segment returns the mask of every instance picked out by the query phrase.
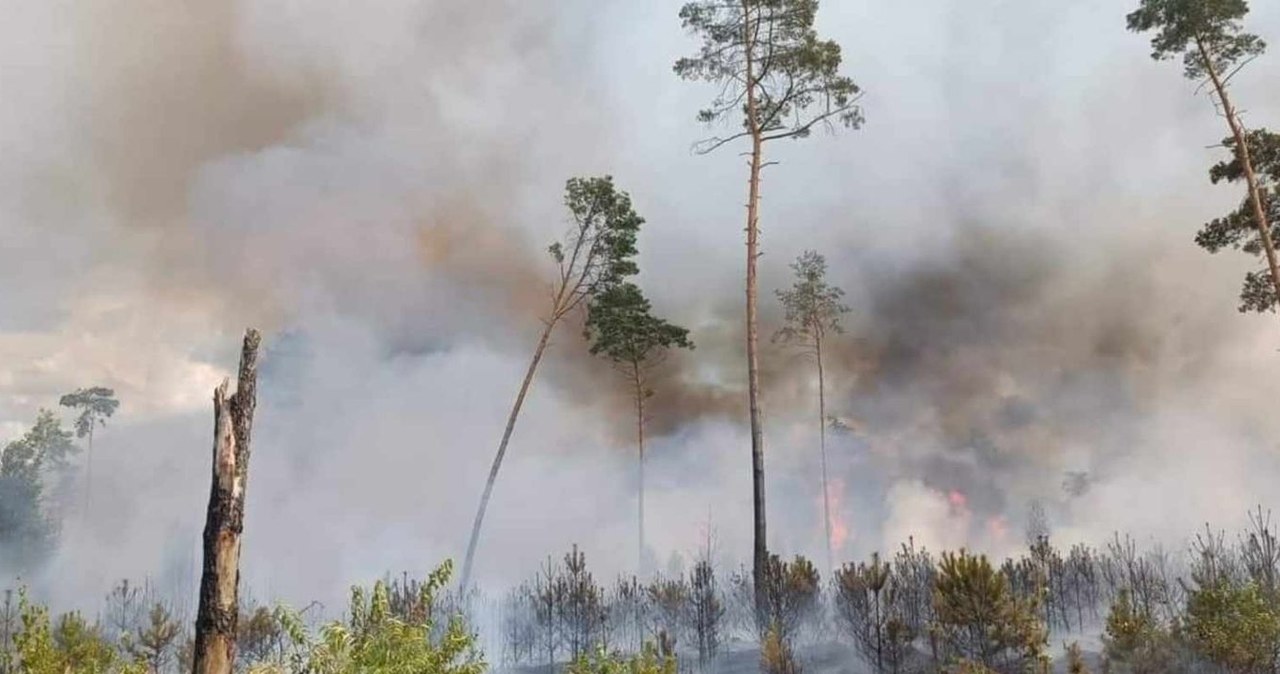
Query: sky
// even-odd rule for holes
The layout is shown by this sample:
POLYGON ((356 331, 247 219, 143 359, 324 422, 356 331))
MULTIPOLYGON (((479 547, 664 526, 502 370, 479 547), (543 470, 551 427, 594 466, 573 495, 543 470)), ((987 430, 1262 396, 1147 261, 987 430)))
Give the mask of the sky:
MULTIPOLYGON (((691 144, 715 132, 694 120, 714 91, 674 77, 672 61, 697 49, 668 0, 451 3, 440 0, 239 0, 223 3, 0 0, 7 21, 0 29, 0 228, 0 441, 14 438, 63 393, 90 384, 115 388, 122 407, 98 438, 89 511, 66 521, 62 547, 39 581, 60 597, 98 596, 122 576, 178 583, 191 572, 207 497, 214 385, 234 370, 240 335, 251 324, 266 332, 242 568, 252 593, 300 602, 340 596, 349 583, 459 557, 506 415, 537 336, 550 266, 545 250, 566 228, 561 191, 569 176, 612 174, 644 217, 638 281, 663 316, 690 328, 697 350, 671 358, 657 383, 650 449, 649 539, 659 563, 693 552, 713 529, 724 564, 737 565, 749 550, 750 494, 741 337, 745 163, 735 147, 697 156, 691 144)), ((1210 257, 1193 244, 1197 227, 1238 203, 1242 191, 1207 181, 1226 125, 1175 63, 1152 62, 1146 38, 1125 32, 1129 1, 823 2, 817 30, 843 45, 844 71, 863 87, 864 128, 770 146, 762 189, 762 332, 780 326, 772 289, 788 285, 789 262, 805 249, 821 250, 851 309, 828 376, 832 410, 854 429, 830 443, 846 559, 892 548, 910 536, 934 548, 966 545, 1001 555, 1018 547, 1030 503, 1044 502, 1056 538, 1101 543, 1117 529, 1175 545, 1205 522, 1232 527, 1255 505, 1274 506, 1280 378, 1276 318, 1235 312, 1240 277, 1255 262, 1235 252, 1210 257), (1090 490, 1072 498, 1060 486, 1068 472, 1089 472, 1090 490)), ((476 569, 482 583, 511 583, 578 542, 602 576, 634 570, 634 458, 625 390, 604 364, 590 360, 573 323, 560 329, 521 417, 489 511, 476 569)), ((771 343, 763 351, 771 546, 785 553, 821 554, 812 366, 771 343)), ((1280 124, 1280 95, 1269 84, 1278 56, 1267 55, 1235 79, 1235 94, 1250 126, 1280 124)), ((1250 29, 1280 41, 1280 7, 1255 2, 1250 29)))

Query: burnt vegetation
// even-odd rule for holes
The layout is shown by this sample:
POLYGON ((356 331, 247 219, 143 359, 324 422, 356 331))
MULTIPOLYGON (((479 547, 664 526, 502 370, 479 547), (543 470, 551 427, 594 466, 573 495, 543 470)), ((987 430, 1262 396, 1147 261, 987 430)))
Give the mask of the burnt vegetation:
MULTIPOLYGON (((491 596, 475 588, 465 594, 449 583, 449 564, 426 577, 401 574, 355 590, 341 621, 325 623, 315 605, 298 612, 243 599, 236 625, 237 672, 398 671, 402 670, 309 669, 360 638, 424 649, 453 658, 445 668, 407 671, 471 672, 482 665, 508 671, 583 671, 588 668, 635 667, 718 673, 759 667, 780 674, 805 671, 908 672, 1274 672, 1280 663, 1280 538, 1268 513, 1257 510, 1248 529, 1235 535, 1205 529, 1183 551, 1143 548, 1121 534, 1097 548, 1077 544, 1062 550, 1045 535, 1016 557, 997 561, 963 550, 934 552, 907 542, 892 554, 844 563, 832 578, 822 578, 807 558, 769 558, 766 617, 760 620, 747 568, 726 572, 701 559, 683 576, 596 578, 583 551, 575 546, 508 591, 491 596)), ((0 672, 64 672, 17 665, 46 657, 62 667, 91 658, 109 668, 70 671, 189 672, 193 656, 193 612, 147 583, 120 582, 91 617, 76 612, 53 617, 19 591, 8 591, 0 603, 0 672)))

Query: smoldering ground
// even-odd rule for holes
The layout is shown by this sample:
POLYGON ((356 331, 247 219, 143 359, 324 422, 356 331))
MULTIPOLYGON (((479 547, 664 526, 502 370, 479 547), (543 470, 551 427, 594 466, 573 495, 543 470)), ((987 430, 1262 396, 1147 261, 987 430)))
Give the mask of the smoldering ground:
MULTIPOLYGON (((86 519, 68 519, 60 552, 38 581, 59 603, 92 603, 116 578, 150 575, 179 587, 192 562, 208 486, 209 392, 233 364, 239 330, 251 323, 268 329, 243 567, 255 595, 336 602, 348 583, 460 555, 487 466, 539 326, 549 242, 564 230, 559 191, 569 175, 613 173, 644 216, 640 282, 663 315, 692 328, 696 351, 674 355, 654 375, 648 537, 659 557, 696 548, 709 519, 727 562, 743 558, 751 537, 740 325, 742 165, 732 153, 698 158, 687 147, 706 132, 691 121, 711 91, 674 80, 667 65, 693 46, 678 28, 677 3, 493 3, 484 7, 409 1, 377 4, 240 2, 221 9, 181 4, 10 3, 0 68, 14 103, 0 113, 0 197, 5 233, 3 317, 2 419, 12 431, 76 385, 115 386, 124 405, 96 446, 94 502, 86 519)), ((1027 504, 1044 501, 1056 537, 1099 542, 1115 527, 1176 542, 1206 520, 1230 527, 1253 503, 1271 504, 1277 390, 1274 317, 1237 316, 1233 295, 1247 259, 1204 256, 1190 241, 1196 225, 1234 204, 1237 192, 1206 185, 1220 123, 1172 67, 1149 62, 1142 39, 1123 33, 1124 2, 968 4, 964 13, 938 0, 898 9, 863 1, 823 5, 822 29, 846 45, 847 69, 868 90, 864 131, 774 147, 764 187, 764 332, 781 318, 766 290, 789 284, 787 262, 806 247, 823 251, 852 311, 830 355, 830 410, 849 427, 830 443, 846 557, 895 546, 910 534, 931 547, 969 545, 999 553, 1019 544, 1027 504), (1073 499, 1060 488, 1067 472, 1088 472, 1090 489, 1073 499)), ((580 543, 600 576, 633 568, 634 467, 626 391, 568 324, 560 331, 520 422, 491 507, 478 562, 480 579, 496 585, 529 574, 544 557, 580 543)), ((813 379, 805 361, 773 345, 763 354, 772 545, 821 558, 813 379)), ((1266 124, 1280 105, 1265 82, 1266 58, 1237 80, 1253 123, 1266 124)), ((1263 35, 1280 35, 1280 11, 1258 6, 1253 22, 1263 35)))

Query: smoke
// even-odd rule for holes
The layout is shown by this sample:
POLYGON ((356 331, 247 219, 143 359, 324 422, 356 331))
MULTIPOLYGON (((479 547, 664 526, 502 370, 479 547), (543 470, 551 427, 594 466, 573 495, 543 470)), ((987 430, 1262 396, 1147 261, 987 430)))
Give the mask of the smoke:
MULTIPOLYGON (((268 329, 249 493, 244 575, 257 596, 336 602, 348 583, 461 555, 480 489, 546 305, 547 245, 564 231, 560 191, 568 176, 613 173, 644 216, 640 282, 661 314, 691 329, 697 350, 673 355, 653 373, 648 474, 648 540, 658 558, 699 548, 710 526, 729 560, 744 559, 751 538, 741 306, 743 168, 732 150, 706 158, 687 150, 706 131, 691 121, 712 91, 675 80, 666 66, 693 47, 676 21, 677 2, 627 3, 269 2, 116 4, 60 1, 4 4, 0 64, 12 104, 0 112, 0 218, 6 229, 0 276, 12 291, 0 299, 0 422, 11 435, 64 392, 90 383, 115 387, 123 408, 96 440, 94 502, 86 518, 67 522, 61 551, 40 580, 64 604, 92 604, 114 579, 150 574, 187 592, 208 487, 209 393, 231 369, 244 325, 268 329)), ((1204 256, 1190 241, 1196 225, 1235 204, 1239 193, 1204 180, 1222 124, 1172 65, 1150 63, 1143 38, 1123 33, 1123 5, 1101 0, 1066 5, 925 2, 898 9, 864 1, 823 5, 821 29, 844 43, 849 72, 868 90, 866 130, 772 147, 764 184, 763 335, 782 318, 768 291, 789 284, 787 262, 806 247, 823 252, 853 311, 827 356, 829 412, 842 422, 828 443, 844 557, 894 549, 909 536, 931 548, 965 546, 1001 553, 1017 547, 1029 502, 1044 502, 1054 537, 1098 543, 1115 527, 1176 542, 1206 520, 1229 527, 1253 504, 1273 505, 1279 385, 1275 318, 1238 316, 1233 303, 1245 258, 1204 256), (1069 472, 1088 473, 1088 488, 1076 497, 1061 487, 1069 472)), ((600 576, 634 569, 635 466, 627 392, 605 362, 588 357, 575 323, 561 327, 524 410, 490 508, 476 572, 494 584, 527 575, 545 556, 580 543, 600 576)), ((772 547, 823 558, 813 365, 771 343, 762 352, 772 547)), ((1253 123, 1264 125, 1280 103, 1265 83, 1269 57, 1237 79, 1253 123)), ((1280 35, 1280 12, 1259 6, 1252 22, 1263 35, 1280 35)))

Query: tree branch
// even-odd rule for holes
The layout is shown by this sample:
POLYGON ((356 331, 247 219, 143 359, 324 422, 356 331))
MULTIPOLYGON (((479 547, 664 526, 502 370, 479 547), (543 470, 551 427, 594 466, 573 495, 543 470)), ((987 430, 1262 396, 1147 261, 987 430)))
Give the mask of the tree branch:
POLYGON ((800 126, 795 127, 785 132, 767 135, 761 138, 762 142, 791 137, 807 133, 814 126, 819 123, 828 121, 830 118, 850 111, 856 108, 856 103, 862 96, 856 96, 846 105, 835 108, 816 116, 808 122, 800 126))
POLYGON ((697 142, 691 147, 696 154, 702 155, 709 154, 724 145, 734 141, 751 135, 750 131, 743 131, 727 137, 714 137, 697 142))

